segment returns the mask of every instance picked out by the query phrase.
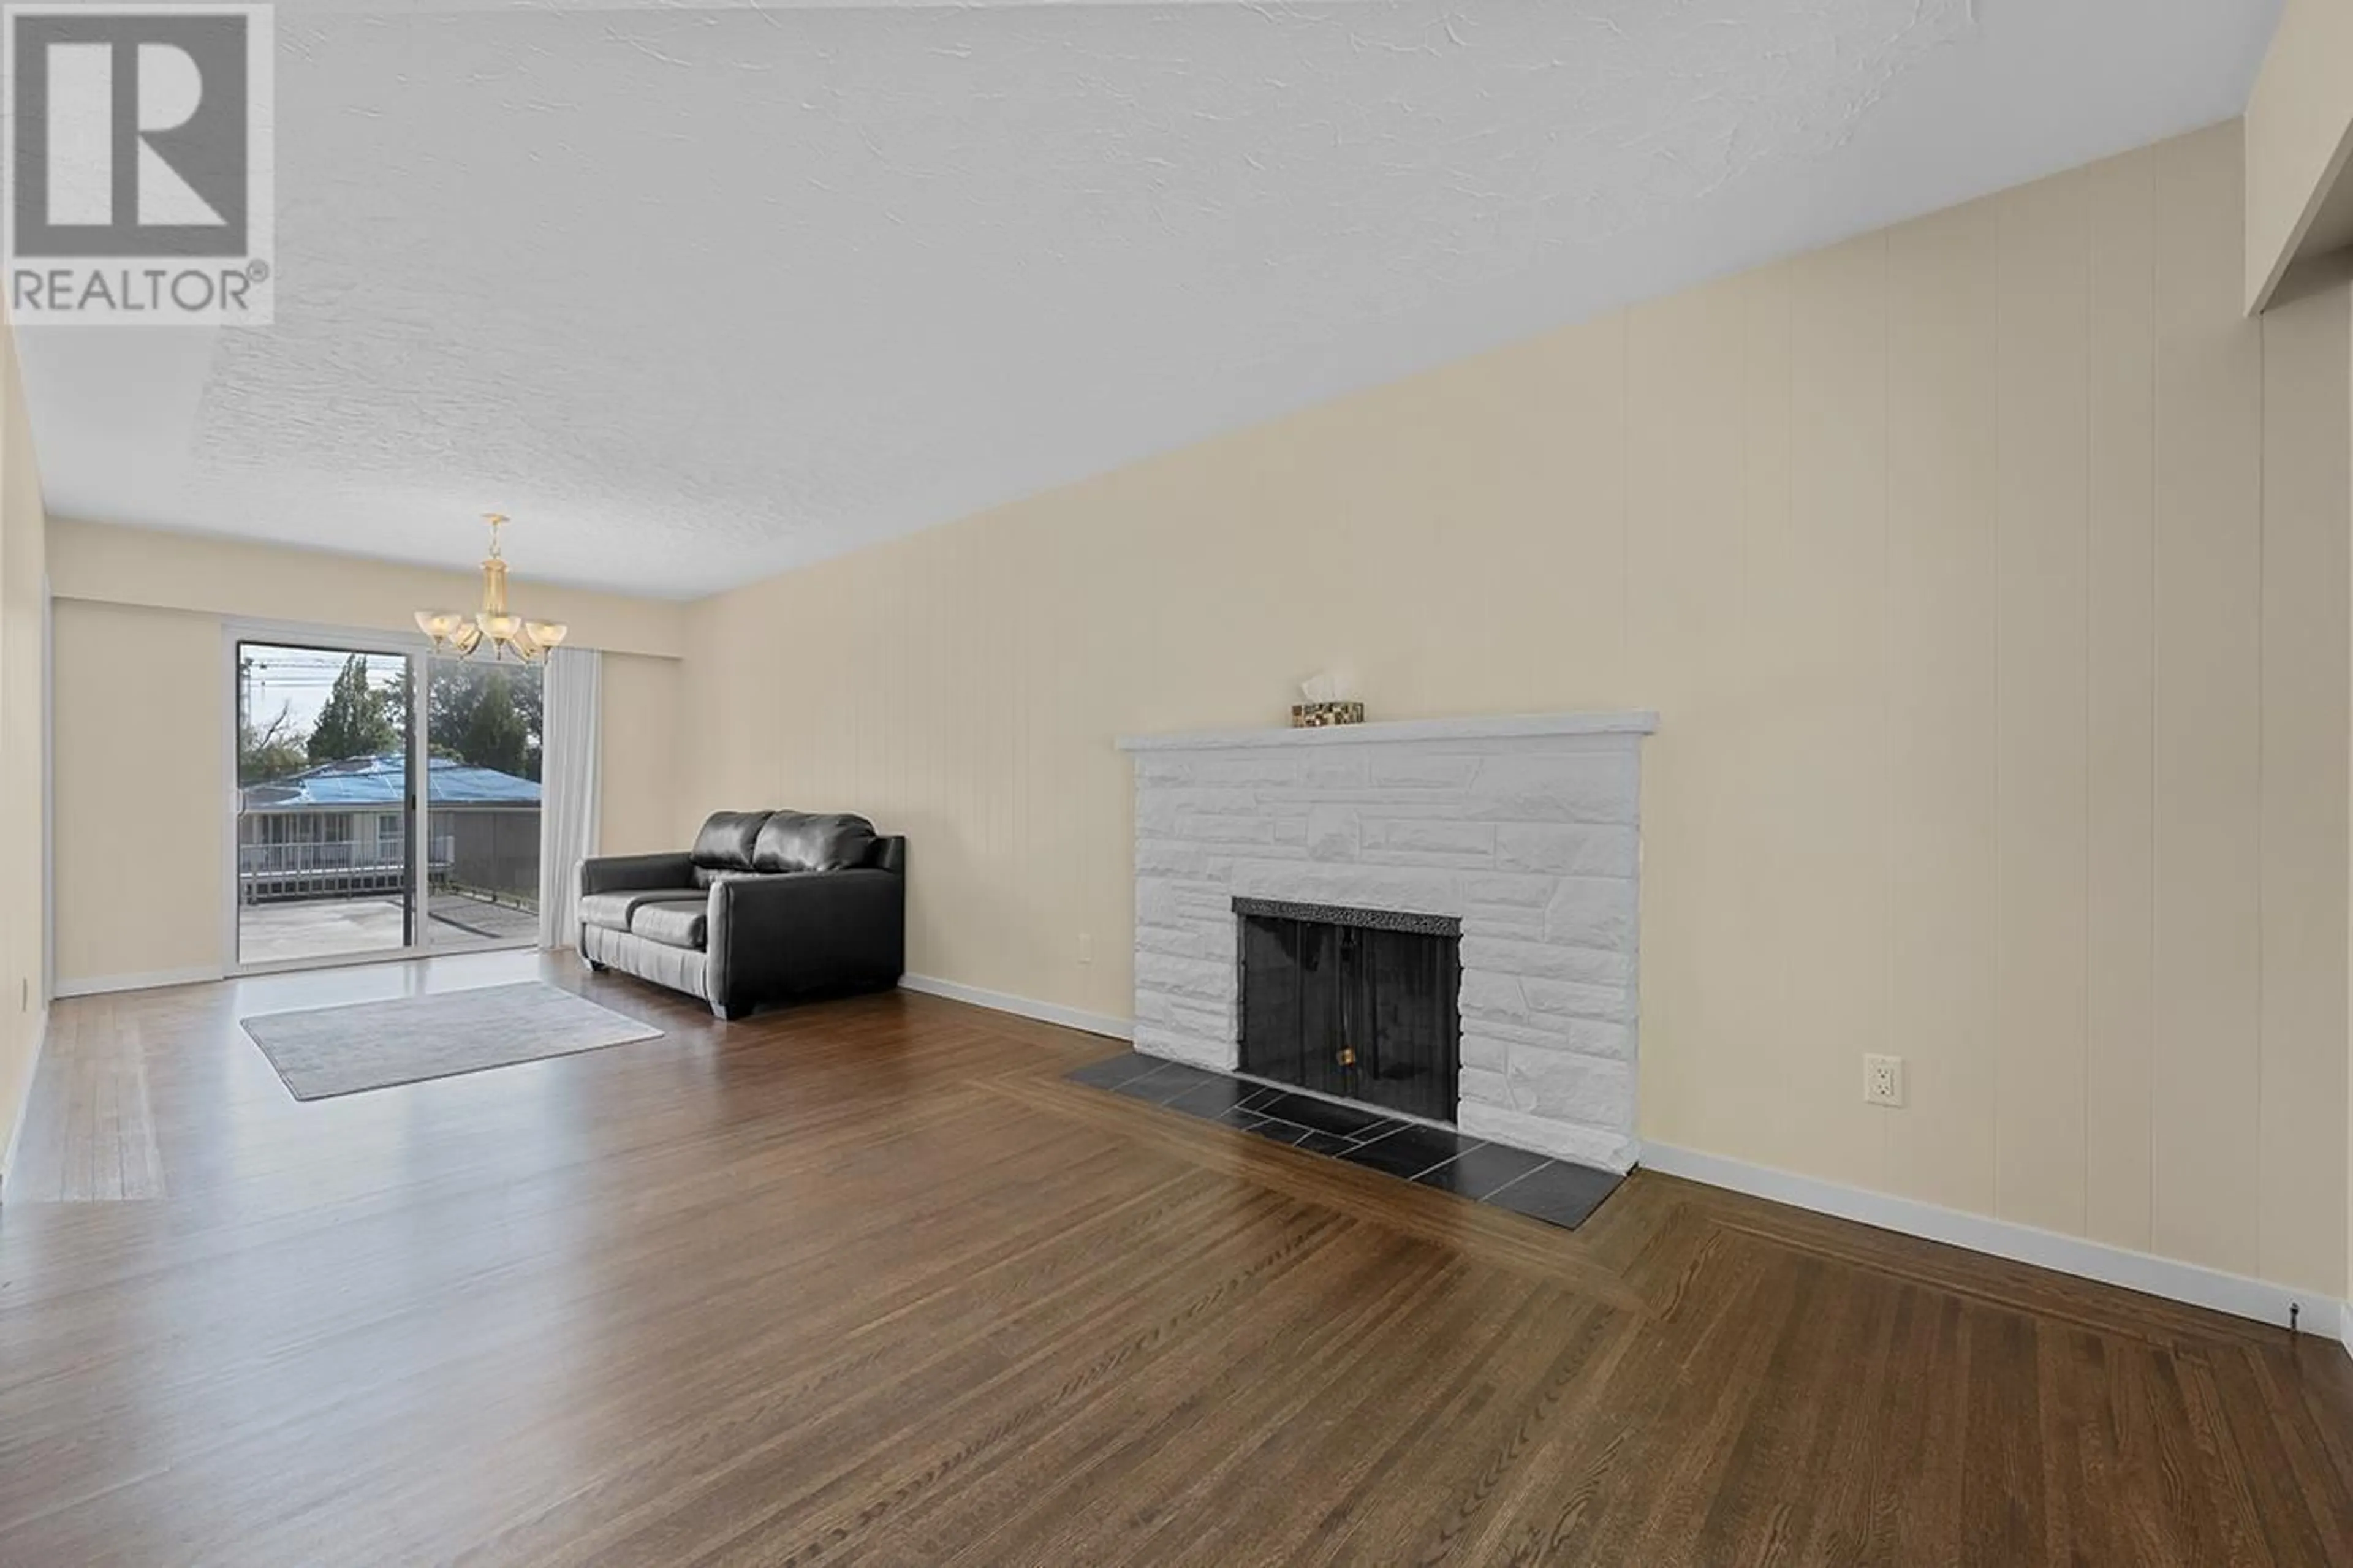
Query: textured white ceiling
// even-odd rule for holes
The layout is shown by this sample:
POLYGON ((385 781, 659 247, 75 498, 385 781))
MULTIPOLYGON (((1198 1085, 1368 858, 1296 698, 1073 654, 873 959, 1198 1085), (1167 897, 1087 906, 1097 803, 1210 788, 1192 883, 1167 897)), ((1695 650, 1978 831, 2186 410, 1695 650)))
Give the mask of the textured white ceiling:
POLYGON ((382 16, 347 0, 298 0, 279 9, 277 325, 267 330, 33 329, 21 336, 47 502, 55 513, 308 543, 391 558, 463 565, 480 551, 480 510, 512 511, 517 576, 680 595, 707 592, 923 526, 1575 319, 2235 114, 2243 105, 2277 0, 1379 0, 1305 5, 1200 0, 1155 5, 429 5, 382 16))

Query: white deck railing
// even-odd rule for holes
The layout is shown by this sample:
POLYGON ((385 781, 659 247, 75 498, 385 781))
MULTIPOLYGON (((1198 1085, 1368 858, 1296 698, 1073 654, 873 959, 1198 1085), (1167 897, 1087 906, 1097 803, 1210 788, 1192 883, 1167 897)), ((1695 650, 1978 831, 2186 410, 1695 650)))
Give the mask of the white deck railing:
MULTIPOLYGON (((343 892, 379 891, 404 887, 410 870, 403 847, 349 841, 240 844, 237 850, 240 899, 247 903, 276 899, 330 896, 343 892)), ((450 872, 454 858, 454 838, 445 836, 428 841, 427 871, 437 880, 450 872)))

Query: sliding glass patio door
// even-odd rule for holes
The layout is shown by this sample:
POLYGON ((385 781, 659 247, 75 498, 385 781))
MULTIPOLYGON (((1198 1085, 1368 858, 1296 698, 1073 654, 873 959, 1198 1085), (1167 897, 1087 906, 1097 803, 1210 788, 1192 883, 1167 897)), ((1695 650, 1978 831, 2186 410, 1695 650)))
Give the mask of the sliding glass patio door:
POLYGON ((237 645, 236 962, 241 967, 286 965, 397 954, 417 944, 418 887, 411 845, 412 660, 407 653, 361 647, 239 639, 237 645))
POLYGON ((537 940, 543 709, 540 668, 511 663, 469 663, 364 637, 249 637, 235 639, 235 966, 270 969, 533 943, 537 940))
POLYGON ((426 769, 427 942, 440 949, 528 944, 537 941, 541 853, 542 670, 534 665, 427 658, 426 723, 429 758, 426 769))

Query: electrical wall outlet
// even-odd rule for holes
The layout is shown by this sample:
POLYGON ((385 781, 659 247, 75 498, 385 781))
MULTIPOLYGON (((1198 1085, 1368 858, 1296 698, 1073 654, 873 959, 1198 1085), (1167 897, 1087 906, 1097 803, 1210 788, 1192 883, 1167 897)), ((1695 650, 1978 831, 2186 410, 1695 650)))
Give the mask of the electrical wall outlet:
POLYGON ((1895 1056, 1867 1054, 1863 1057, 1864 1075, 1864 1100, 1868 1103, 1894 1107, 1905 1105, 1903 1058, 1895 1056))
POLYGON ((1093 952, 1092 936, 1088 933, 1080 933, 1077 940, 1077 960, 1082 965, 1092 963, 1093 952))

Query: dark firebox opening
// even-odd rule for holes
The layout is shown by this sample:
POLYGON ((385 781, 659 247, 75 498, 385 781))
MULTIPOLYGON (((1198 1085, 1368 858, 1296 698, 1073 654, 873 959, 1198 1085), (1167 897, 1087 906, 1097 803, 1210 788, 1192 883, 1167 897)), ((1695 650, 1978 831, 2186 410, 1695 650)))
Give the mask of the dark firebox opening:
POLYGON ((1452 918, 1236 898, 1240 998, 1240 1069, 1247 1074, 1451 1124, 1456 1118, 1459 1058, 1460 921, 1452 918))

